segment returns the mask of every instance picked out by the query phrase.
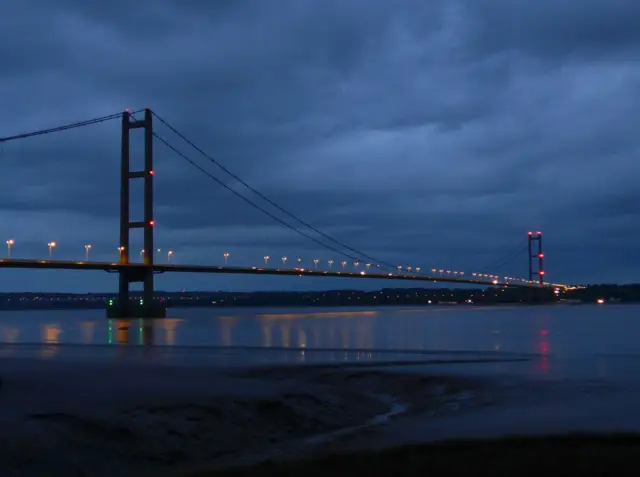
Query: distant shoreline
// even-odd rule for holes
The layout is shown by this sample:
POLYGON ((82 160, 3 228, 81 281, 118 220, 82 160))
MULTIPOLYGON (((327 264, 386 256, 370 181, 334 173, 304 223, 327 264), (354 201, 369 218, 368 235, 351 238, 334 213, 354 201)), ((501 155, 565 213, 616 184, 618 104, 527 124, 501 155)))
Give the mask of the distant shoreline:
MULTIPOLYGON (((198 309, 220 309, 243 308, 366 308, 416 307, 421 308, 453 308, 502 307, 529 306, 575 306, 579 305, 586 306, 598 304, 594 302, 567 303, 559 302, 511 302, 497 303, 486 302, 482 303, 433 303, 429 304, 419 303, 365 304, 283 304, 228 304, 215 305, 207 304, 190 304, 180 303, 168 305, 167 309, 189 308, 198 309)), ((104 303, 79 304, 67 303, 59 304, 52 302, 44 304, 8 307, 0 305, 0 311, 55 311, 94 310, 105 310, 108 304, 104 303)), ((613 304, 620 304, 633 305, 639 302, 622 302, 613 304)))
MULTIPOLYGON (((640 303, 640 285, 594 285, 575 290, 525 289, 505 287, 493 287, 481 289, 461 288, 388 288, 371 291, 341 289, 341 290, 274 292, 188 291, 176 292, 156 291, 155 298, 168 308, 203 308, 262 307, 341 307, 442 306, 528 305, 537 304, 574 304, 595 303, 600 300, 609 303, 640 303)), ((116 293, 0 293, 0 310, 10 311, 27 310, 70 310, 103 309, 118 299, 116 293)), ((130 298, 137 300, 143 298, 134 292, 130 298)))

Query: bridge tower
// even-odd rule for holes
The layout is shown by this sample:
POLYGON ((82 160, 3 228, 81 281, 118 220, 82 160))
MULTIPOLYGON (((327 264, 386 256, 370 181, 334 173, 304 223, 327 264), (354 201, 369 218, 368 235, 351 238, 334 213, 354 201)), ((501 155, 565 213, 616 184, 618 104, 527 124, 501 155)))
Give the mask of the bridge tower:
POLYGON ((144 114, 144 119, 139 120, 132 118, 129 110, 122 113, 121 168, 120 221, 120 265, 130 265, 130 229, 142 228, 144 232, 144 256, 143 266, 120 268, 119 273, 119 289, 117 302, 114 307, 107 310, 108 317, 117 318, 128 318, 139 317, 148 318, 165 316, 166 310, 154 302, 154 274, 153 270, 154 244, 153 193, 153 141, 152 112, 148 107, 144 114), (140 171, 130 171, 130 132, 134 129, 144 129, 144 169, 140 171), (134 179, 143 179, 144 185, 143 221, 134 222, 130 220, 131 203, 130 194, 130 182, 134 179), (130 293, 130 284, 136 282, 143 282, 143 299, 138 303, 131 302, 130 293))
POLYGON ((543 267, 544 259, 544 255, 542 247, 542 233, 539 231, 534 234, 533 232, 528 232, 528 251, 529 273, 529 281, 534 282, 534 275, 537 275, 541 286, 544 282, 545 272, 543 267), (533 254, 533 242, 537 242, 537 253, 533 254), (534 261, 537 261, 537 269, 534 270, 534 261))

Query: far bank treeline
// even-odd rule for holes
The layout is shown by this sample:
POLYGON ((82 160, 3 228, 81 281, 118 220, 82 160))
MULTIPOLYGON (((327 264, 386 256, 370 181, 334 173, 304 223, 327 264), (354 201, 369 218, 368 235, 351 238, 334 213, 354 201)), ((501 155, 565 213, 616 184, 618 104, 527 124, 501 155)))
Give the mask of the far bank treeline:
MULTIPOLYGON (((505 287, 493 287, 484 289, 440 288, 391 288, 374 291, 345 290, 289 292, 157 292, 156 297, 168 307, 230 307, 234 306, 251 307, 359 306, 438 305, 470 304, 563 303, 594 303, 599 300, 621 303, 640 302, 640 284, 624 285, 605 285, 590 285, 582 289, 557 292, 553 290, 534 290, 505 287)), ((116 298, 115 294, 21 293, 0 293, 0 310, 41 309, 103 309, 109 301, 116 298)))

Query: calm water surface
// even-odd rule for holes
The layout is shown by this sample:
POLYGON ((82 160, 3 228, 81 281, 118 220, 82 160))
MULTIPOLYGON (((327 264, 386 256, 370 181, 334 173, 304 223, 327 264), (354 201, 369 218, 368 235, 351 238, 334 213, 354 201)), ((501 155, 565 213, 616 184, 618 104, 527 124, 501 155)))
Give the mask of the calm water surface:
POLYGON ((625 374, 640 365, 640 305, 579 305, 575 306, 558 306, 383 308, 290 308, 174 309, 169 311, 170 318, 162 320, 109 320, 99 311, 0 312, 0 350, 4 356, 37 354, 42 357, 65 357, 76 359, 91 357, 152 359, 178 362, 186 360, 201 363, 287 362, 310 362, 344 360, 392 360, 401 359, 461 360, 487 357, 506 362, 518 357, 527 357, 531 362, 527 372, 561 375, 567 371, 593 373, 599 376, 616 372, 625 374))

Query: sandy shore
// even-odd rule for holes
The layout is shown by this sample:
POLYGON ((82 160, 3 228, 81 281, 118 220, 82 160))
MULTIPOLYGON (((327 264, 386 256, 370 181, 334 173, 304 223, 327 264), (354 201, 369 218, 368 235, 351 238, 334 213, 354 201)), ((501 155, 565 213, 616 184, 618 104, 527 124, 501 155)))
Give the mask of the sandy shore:
POLYGON ((418 413, 446 413, 463 407, 484 406, 491 402, 482 382, 459 378, 433 377, 418 373, 403 373, 385 366, 331 365, 230 369, 111 363, 78 363, 22 359, 1 359, 0 372, 3 382, 0 394, 0 475, 97 476, 182 475, 193 471, 249 464, 268 458, 314 454, 354 435, 361 435, 387 419, 418 413))

